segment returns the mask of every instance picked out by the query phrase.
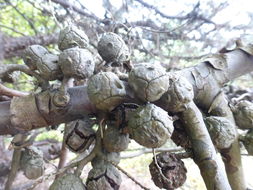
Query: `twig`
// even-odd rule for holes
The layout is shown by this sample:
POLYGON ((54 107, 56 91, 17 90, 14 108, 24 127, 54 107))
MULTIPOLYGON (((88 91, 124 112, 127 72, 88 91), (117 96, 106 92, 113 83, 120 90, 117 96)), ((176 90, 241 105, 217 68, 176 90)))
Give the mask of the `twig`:
POLYGON ((154 161, 156 166, 159 171, 160 174, 165 181, 170 184, 171 183, 168 179, 167 177, 166 179, 166 175, 165 177, 161 169, 161 168, 158 163, 157 160, 156 156, 155 149, 152 149, 153 153, 154 161))
POLYGON ((241 154, 241 156, 251 156, 253 155, 247 154, 241 154))
MULTIPOLYGON (((59 171, 62 167, 63 168, 66 163, 67 158, 68 150, 66 146, 65 142, 63 139, 62 144, 61 151, 59 161, 57 170, 59 171)), ((64 132, 64 137, 65 139, 66 131, 67 123, 66 125, 65 123, 64 132)), ((60 174, 58 175, 56 175, 55 178, 56 179, 62 175, 60 174)))
POLYGON ((63 29, 62 25, 61 24, 57 19, 55 15, 54 7, 53 6, 51 0, 48 0, 49 4, 50 11, 49 11, 53 18, 57 26, 61 29, 63 29))
POLYGON ((10 64, 6 65, 0 65, 1 69, 0 74, 0 78, 5 75, 11 73, 15 71, 20 71, 30 76, 32 76, 36 78, 41 85, 42 83, 42 86, 47 86, 48 82, 49 81, 44 80, 39 74, 35 72, 30 70, 26 65, 10 64))
POLYGON ((38 34, 38 33, 34 25, 28 17, 27 19, 27 16, 21 12, 18 8, 11 3, 10 0, 5 0, 6 4, 7 3, 12 7, 14 8, 12 9, 15 9, 17 13, 21 15, 28 23, 33 30, 36 35, 38 34))
POLYGON ((9 27, 5 25, 0 24, 0 27, 5 28, 14 32, 23 36, 27 36, 23 33, 22 33, 11 27, 9 27))
POLYGON ((104 160, 111 164, 124 174, 135 183, 143 189, 146 190, 150 190, 150 189, 144 186, 140 183, 133 177, 123 169, 119 166, 113 162, 109 160, 105 160, 107 159, 104 160))
MULTIPOLYGON (((137 150, 133 150, 136 152, 132 153, 128 153, 121 155, 121 159, 125 159, 137 157, 143 154, 151 153, 153 152, 152 149, 142 148, 144 149, 140 149, 136 151, 137 150)), ((182 148, 157 148, 156 151, 159 152, 179 152, 185 150, 182 148)))
POLYGON ((8 88, 2 84, 0 82, 0 95, 4 95, 10 97, 15 97, 13 96, 17 97, 21 97, 29 95, 29 93, 27 92, 18 91, 13 89, 8 88))
POLYGON ((53 2, 59 4, 64 8, 66 9, 71 8, 71 9, 79 14, 87 17, 93 19, 98 22, 102 22, 103 20, 92 14, 90 14, 86 12, 82 9, 75 6, 70 3, 70 2, 62 0, 50 0, 53 2))
POLYGON ((208 19, 203 16, 198 14, 199 11, 198 11, 200 3, 198 2, 193 8, 190 12, 183 16, 170 16, 162 12, 156 7, 147 3, 142 0, 134 0, 136 1, 143 5, 145 7, 149 9, 151 9, 155 11, 155 13, 159 15, 164 18, 168 19, 185 20, 191 20, 192 23, 194 19, 195 20, 201 20, 207 23, 210 23, 216 25, 214 22, 209 19, 208 19))

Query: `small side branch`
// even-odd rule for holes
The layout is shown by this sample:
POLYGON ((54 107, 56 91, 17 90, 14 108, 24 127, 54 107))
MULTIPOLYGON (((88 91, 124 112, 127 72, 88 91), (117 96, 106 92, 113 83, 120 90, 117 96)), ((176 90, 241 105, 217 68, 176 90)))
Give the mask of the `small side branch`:
MULTIPOLYGON (((121 159, 125 159, 137 157, 143 154, 152 153, 152 149, 144 148, 136 151, 132 151, 129 153, 123 152, 121 156, 121 159)), ((156 152, 179 152, 185 150, 182 148, 158 148, 157 147, 156 152)))
POLYGON ((10 97, 15 97, 13 96, 17 97, 21 97, 29 95, 29 93, 27 92, 18 91, 13 89, 8 88, 0 83, 0 95, 4 95, 10 97))

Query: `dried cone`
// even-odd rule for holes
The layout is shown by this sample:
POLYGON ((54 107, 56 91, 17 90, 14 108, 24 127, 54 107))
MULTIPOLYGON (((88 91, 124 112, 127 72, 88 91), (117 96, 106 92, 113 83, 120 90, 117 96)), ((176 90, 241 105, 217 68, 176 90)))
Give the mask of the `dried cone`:
POLYGON ((68 26, 62 30, 60 32, 58 41, 58 45, 59 49, 63 51, 63 50, 68 49, 73 47, 77 47, 84 48, 88 46, 89 40, 87 36, 83 31, 72 25, 73 26, 68 26))
POLYGON ((134 91, 137 96, 142 100, 146 102, 153 102, 161 98, 162 95, 167 91, 169 86, 169 81, 168 83, 169 78, 166 72, 165 68, 157 64, 139 64, 134 67, 129 74, 129 81, 128 79, 129 84, 134 91))
POLYGON ((107 126, 107 128, 104 133, 103 142, 103 147, 109 152, 120 152, 126 150, 128 146, 130 140, 129 139, 129 134, 124 134, 120 132, 119 128, 118 128, 115 126, 107 126))
POLYGON ((236 138, 236 133, 235 128, 237 127, 233 127, 233 123, 232 123, 227 119, 223 117, 220 117, 212 116, 210 117, 206 117, 205 120, 206 126, 211 137, 212 141, 216 148, 221 149, 229 148, 236 138))
POLYGON ((176 122, 175 120, 173 124, 174 126, 174 130, 172 134, 171 138, 176 145, 179 146, 183 147, 184 148, 191 148, 191 142, 187 134, 181 121, 180 120, 176 120, 176 122))
POLYGON ((36 179, 42 176, 44 172, 44 166, 43 153, 35 147, 31 147, 27 148, 22 152, 20 164, 21 168, 24 173, 25 176, 29 179, 36 179))
POLYGON ((165 144, 168 138, 170 138, 174 128, 172 119, 168 114, 167 112, 153 104, 147 104, 144 106, 142 106, 137 109, 132 115, 128 123, 128 128, 130 136, 133 139, 140 144, 146 147, 151 148, 155 148, 160 147, 164 144, 165 144))
POLYGON ((91 142, 95 139, 95 132, 92 128, 93 123, 92 122, 92 121, 88 119, 84 119, 82 120, 78 120, 68 123, 66 129, 68 131, 66 131, 64 139, 66 145, 71 151, 80 153, 86 150, 90 147, 91 142))
POLYGON ((130 55, 129 50, 122 38, 118 35, 110 32, 111 33, 105 33, 101 38, 98 43, 98 47, 97 47, 99 55, 107 62, 125 62, 129 60, 130 59, 130 55))
POLYGON ((65 175, 58 178, 52 183, 49 189, 50 190, 86 190, 86 188, 81 179, 73 174, 65 174, 65 175))
POLYGON ((187 171, 184 165, 183 161, 177 158, 175 154, 171 154, 167 152, 164 152, 157 155, 156 154, 157 161, 156 165, 154 157, 152 162, 149 166, 150 174, 151 172, 152 179, 156 186, 169 190, 173 190, 183 185, 186 180, 186 173, 187 171), (158 169, 157 164, 160 168, 160 170, 158 169))
POLYGON ((67 49, 62 52, 59 56, 59 61, 60 67, 64 76, 68 78, 84 79, 89 77, 93 74, 95 67, 95 65, 92 54, 87 50, 76 47, 68 49, 67 49))
POLYGON ((193 88, 191 84, 189 83, 187 79, 177 74, 170 74, 170 78, 169 82, 170 84, 167 92, 163 95, 162 100, 162 101, 166 103, 166 110, 172 112, 181 112, 185 110, 185 105, 191 101, 193 100, 194 96, 193 88))
POLYGON ((120 104, 126 95, 126 90, 123 82, 119 79, 117 75, 111 72, 101 72, 97 74, 93 76, 92 76, 88 82, 88 94, 89 98, 94 105, 99 109, 105 111, 112 111, 116 106, 120 104))
POLYGON ((250 102, 246 100, 242 100, 244 101, 241 101, 234 106, 231 107, 231 109, 233 112, 233 113, 235 120, 237 126, 242 129, 252 129, 253 127, 253 103, 250 102))
POLYGON ((87 189, 88 190, 118 190, 122 181, 119 171, 112 165, 108 163, 102 166, 104 167, 95 168, 91 169, 88 175, 88 178, 86 183, 87 189))
POLYGON ((244 136, 242 140, 245 147, 249 155, 253 156, 253 130, 249 130, 245 136, 244 136))

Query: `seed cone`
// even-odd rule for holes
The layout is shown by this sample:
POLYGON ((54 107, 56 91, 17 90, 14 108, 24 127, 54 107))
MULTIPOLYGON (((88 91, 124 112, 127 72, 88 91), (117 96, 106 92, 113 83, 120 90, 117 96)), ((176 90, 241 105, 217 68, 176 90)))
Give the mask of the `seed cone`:
POLYGON ((160 170, 158 169, 154 159, 154 157, 152 162, 149 166, 150 174, 151 172, 152 179, 156 186, 169 190, 173 190, 183 185, 186 180, 186 173, 187 171, 184 165, 183 161, 177 158, 175 154, 171 154, 167 152, 164 152, 157 155, 156 154, 157 162, 157 163, 160 168, 160 170), (161 171, 162 173, 164 175, 161 175, 161 171))
POLYGON ((153 104, 147 104, 147 105, 139 107, 132 115, 128 123, 128 128, 130 136, 133 139, 140 144, 146 147, 151 148, 156 148, 161 146, 166 143, 167 139, 170 138, 173 131, 174 130, 172 118, 167 114, 167 112, 153 104))

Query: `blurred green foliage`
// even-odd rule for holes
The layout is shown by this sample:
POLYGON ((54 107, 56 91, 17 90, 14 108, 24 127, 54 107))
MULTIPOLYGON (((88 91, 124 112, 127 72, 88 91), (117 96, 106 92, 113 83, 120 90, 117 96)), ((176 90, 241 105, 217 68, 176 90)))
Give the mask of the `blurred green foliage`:
POLYGON ((24 35, 34 35, 38 33, 50 33, 55 30, 56 25, 51 15, 46 14, 42 14, 41 10, 39 8, 39 4, 40 0, 36 1, 11 0, 5 1, 1 0, 0 3, 1 8, 0 15, 0 20, 1 30, 7 35, 16 37, 24 35), (2 27, 5 26, 7 27, 2 27))

